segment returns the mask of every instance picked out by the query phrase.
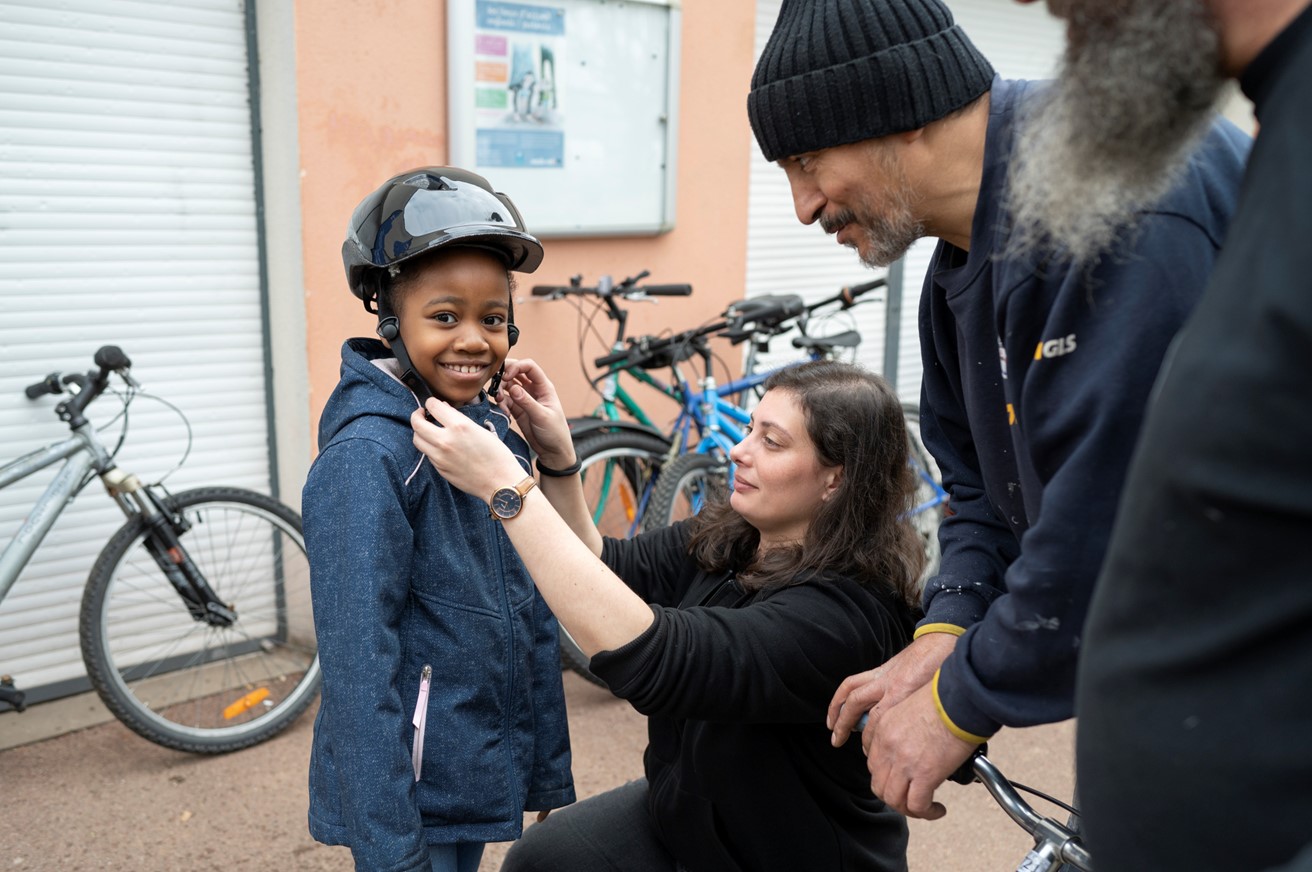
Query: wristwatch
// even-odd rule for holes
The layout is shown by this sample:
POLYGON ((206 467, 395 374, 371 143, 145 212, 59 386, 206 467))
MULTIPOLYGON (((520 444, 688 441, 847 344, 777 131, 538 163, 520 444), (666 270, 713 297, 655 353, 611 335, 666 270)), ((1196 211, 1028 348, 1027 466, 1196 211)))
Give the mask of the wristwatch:
POLYGON ((528 476, 513 487, 501 487, 494 492, 489 502, 490 512, 491 517, 497 520, 504 521, 516 517, 522 510, 524 497, 536 484, 534 477, 528 476))

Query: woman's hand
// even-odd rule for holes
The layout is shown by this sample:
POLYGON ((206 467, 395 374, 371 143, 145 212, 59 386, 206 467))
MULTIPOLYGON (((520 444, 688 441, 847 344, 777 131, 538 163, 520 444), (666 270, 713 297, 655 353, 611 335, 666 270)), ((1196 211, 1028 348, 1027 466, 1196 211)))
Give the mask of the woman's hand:
POLYGON ((554 387, 540 366, 530 359, 506 359, 502 386, 498 398, 503 407, 512 414, 530 446, 546 466, 557 469, 567 468, 575 462, 575 455, 566 417, 554 387))
POLYGON ((411 416, 414 446, 423 453, 452 486, 479 498, 489 499, 496 489, 518 483, 526 474, 507 446, 492 431, 481 427, 440 399, 429 398, 424 405, 437 424, 428 421, 418 408, 411 416))

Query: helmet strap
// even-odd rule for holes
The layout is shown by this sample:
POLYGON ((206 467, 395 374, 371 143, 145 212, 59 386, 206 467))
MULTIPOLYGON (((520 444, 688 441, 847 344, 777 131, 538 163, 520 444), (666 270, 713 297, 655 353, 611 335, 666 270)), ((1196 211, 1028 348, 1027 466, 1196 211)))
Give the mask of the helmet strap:
POLYGON ((416 397, 422 408, 428 399, 434 397, 432 390, 417 372, 411 361, 401 336, 398 317, 393 313, 386 302, 380 285, 376 298, 376 309, 379 319, 376 331, 378 335, 387 341, 402 371, 399 378, 416 397))

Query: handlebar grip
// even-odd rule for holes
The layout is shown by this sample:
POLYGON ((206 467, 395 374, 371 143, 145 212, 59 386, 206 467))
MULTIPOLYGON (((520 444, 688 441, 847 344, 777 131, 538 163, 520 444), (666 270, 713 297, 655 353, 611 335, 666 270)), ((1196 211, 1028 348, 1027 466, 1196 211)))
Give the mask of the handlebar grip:
POLYGON ((886 277, 881 277, 865 283, 849 286, 844 289, 853 297, 860 296, 872 290, 887 286, 887 281, 886 277))
POLYGON ((844 308, 853 305, 856 299, 868 292, 887 285, 886 276, 868 282, 844 287, 840 292, 840 298, 844 308))
POLYGON ((687 296, 692 294, 692 287, 690 284, 682 283, 680 284, 665 284, 647 285, 641 286, 635 289, 649 296, 687 296))
POLYGON ((600 368, 604 368, 616 363, 626 360, 630 357, 630 350, 623 350, 593 359, 594 366, 600 368))
POLYGON ((55 372, 48 375, 45 379, 40 382, 29 385, 25 388, 25 394, 30 399, 34 399, 47 394, 59 394, 63 390, 59 380, 61 373, 55 372))
POLYGON ((542 285, 536 285, 531 288, 531 296, 544 296, 565 295, 578 289, 568 286, 542 285))
POLYGON ((969 785, 976 780, 974 761, 979 757, 987 754, 988 746, 986 742, 976 748, 971 754, 953 773, 949 775, 947 780, 963 785, 969 785))

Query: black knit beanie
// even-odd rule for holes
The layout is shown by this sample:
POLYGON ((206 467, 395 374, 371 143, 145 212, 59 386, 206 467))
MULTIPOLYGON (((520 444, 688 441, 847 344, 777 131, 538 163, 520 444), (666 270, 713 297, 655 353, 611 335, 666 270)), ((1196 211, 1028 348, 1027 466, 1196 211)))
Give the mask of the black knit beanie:
POLYGON ((748 98, 748 115, 765 159, 769 161, 918 128, 966 105, 991 88, 994 70, 954 21, 948 8, 938 0, 783 0, 778 20, 755 69, 748 98))

